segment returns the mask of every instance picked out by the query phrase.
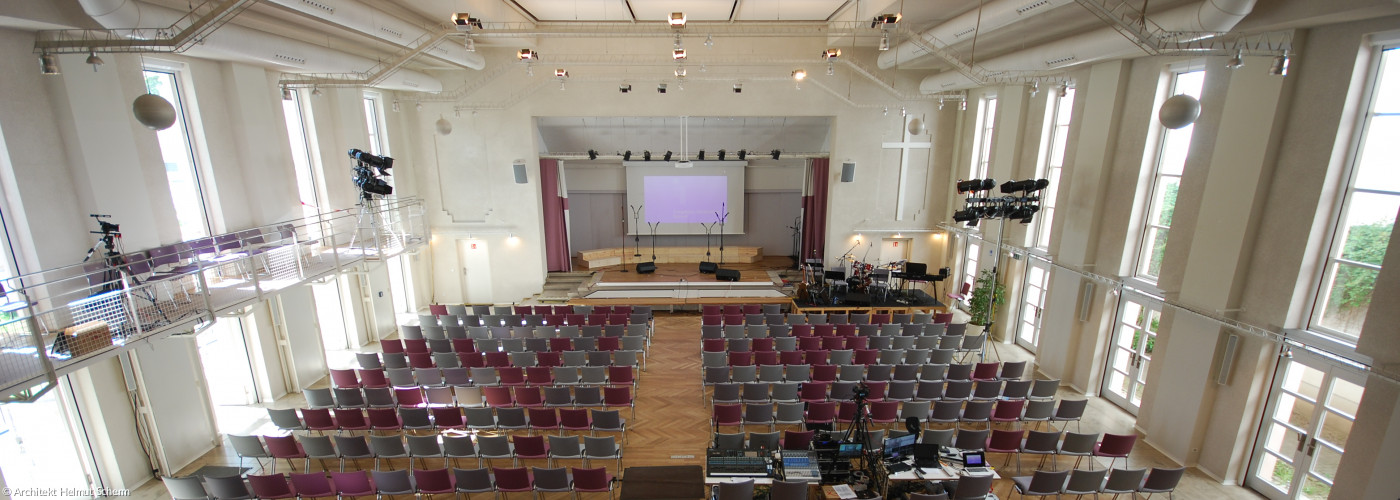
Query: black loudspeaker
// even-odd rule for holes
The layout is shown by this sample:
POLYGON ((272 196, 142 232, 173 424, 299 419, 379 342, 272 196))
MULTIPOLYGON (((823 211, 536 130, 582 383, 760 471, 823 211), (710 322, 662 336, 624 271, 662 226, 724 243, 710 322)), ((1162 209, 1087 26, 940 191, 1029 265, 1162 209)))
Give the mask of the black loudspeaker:
POLYGON ((715 273, 718 268, 716 263, 712 262, 700 262, 699 265, 699 271, 703 274, 711 274, 715 273))
POLYGON ((738 270, 728 269, 717 269, 715 273, 717 280, 736 282, 740 280, 740 273, 738 270))
POLYGON ((657 267, 654 262, 641 262, 636 265, 636 272, 644 274, 650 273, 654 273, 656 271, 657 267))
POLYGON ((848 305, 855 306, 871 306, 871 298, 869 294, 859 293, 848 293, 843 297, 843 302, 848 305))
POLYGON ((842 164, 840 182, 849 183, 854 181, 856 164, 853 162, 846 162, 842 164))
POLYGON ((513 165, 514 179, 516 184, 524 184, 528 183, 526 167, 523 163, 517 163, 513 165))

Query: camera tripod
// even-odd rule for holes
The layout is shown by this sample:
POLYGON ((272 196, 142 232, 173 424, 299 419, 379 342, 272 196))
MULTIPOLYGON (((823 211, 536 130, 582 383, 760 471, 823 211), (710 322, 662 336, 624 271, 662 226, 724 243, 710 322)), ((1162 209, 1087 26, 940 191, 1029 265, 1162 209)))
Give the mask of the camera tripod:
POLYGON ((356 228, 349 243, 348 248, 356 248, 357 241, 363 245, 366 240, 373 239, 373 248, 382 251, 385 247, 394 248, 401 248, 405 245, 399 234, 391 230, 392 223, 384 220, 384 200, 366 191, 362 190, 356 222, 356 228), (360 236, 363 231, 368 231, 370 236, 361 241, 360 236), (388 242, 381 241, 381 234, 386 235, 388 242))
POLYGON ((867 487, 870 491, 879 491, 884 489, 877 483, 883 481, 883 474, 877 474, 883 450, 873 449, 868 430, 869 424, 869 417, 867 413, 868 399, 870 388, 862 381, 857 386, 852 394, 856 406, 855 413, 849 426, 841 441, 849 443, 859 443, 863 452, 862 461, 863 459, 862 469, 871 482, 867 487))

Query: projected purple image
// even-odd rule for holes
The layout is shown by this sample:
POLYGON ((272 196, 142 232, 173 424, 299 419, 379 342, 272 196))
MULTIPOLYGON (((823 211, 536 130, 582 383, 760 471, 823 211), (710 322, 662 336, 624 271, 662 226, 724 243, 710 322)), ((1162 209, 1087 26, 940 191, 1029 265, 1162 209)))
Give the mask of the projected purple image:
POLYGON ((716 221, 715 213, 721 211, 721 205, 727 200, 727 178, 723 176, 646 176, 643 180, 645 211, 645 220, 650 223, 707 223, 716 221))

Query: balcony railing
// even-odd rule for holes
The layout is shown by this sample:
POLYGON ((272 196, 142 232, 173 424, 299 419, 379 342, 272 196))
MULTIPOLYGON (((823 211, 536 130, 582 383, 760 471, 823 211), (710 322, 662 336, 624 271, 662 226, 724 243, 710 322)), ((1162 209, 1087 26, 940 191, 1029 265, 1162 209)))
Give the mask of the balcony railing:
POLYGON ((52 388, 58 377, 129 349, 141 341, 176 334, 198 332, 212 324, 218 313, 237 309, 276 294, 282 290, 338 273, 365 260, 378 260, 414 251, 429 241, 421 199, 387 199, 356 207, 317 214, 292 221, 143 250, 109 254, 101 251, 85 262, 6 279, 0 314, 0 392, 5 402, 30 401, 52 388))

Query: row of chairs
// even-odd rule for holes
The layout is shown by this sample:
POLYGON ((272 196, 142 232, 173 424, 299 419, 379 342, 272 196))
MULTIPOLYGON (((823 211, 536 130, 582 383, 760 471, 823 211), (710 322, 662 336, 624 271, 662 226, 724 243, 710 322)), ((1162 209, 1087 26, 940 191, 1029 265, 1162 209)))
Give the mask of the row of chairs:
MULTIPOLYGON (((905 402, 885 401, 869 403, 868 416, 870 424, 890 426, 914 417, 922 425, 935 424, 949 424, 956 428, 963 424, 985 423, 989 430, 994 423, 1031 425, 1076 422, 1076 429, 1083 416, 1086 400, 1061 400, 1058 405, 1053 401, 1003 401, 939 402, 931 404, 926 401, 905 402)), ((741 431, 752 425, 765 427, 772 431, 780 425, 832 424, 851 424, 856 414, 855 402, 824 401, 807 403, 800 402, 766 403, 723 403, 714 405, 710 424, 715 427, 736 427, 741 431)))
POLYGON ((591 314, 595 312, 606 314, 614 312, 628 313, 635 312, 643 312, 651 314, 652 308, 648 305, 615 305, 549 305, 545 304, 535 305, 494 306, 488 305, 440 304, 430 304, 428 308, 431 315, 439 317, 449 315, 464 317, 468 315, 513 314, 591 314))
POLYGON ((530 433, 537 431, 555 431, 563 435, 566 431, 587 432, 594 436, 598 432, 618 432, 625 442, 627 423, 618 410, 569 408, 560 409, 535 407, 487 408, 436 407, 432 408, 371 409, 367 411, 358 409, 336 409, 333 414, 327 409, 269 409, 269 417, 274 425, 287 432, 299 431, 334 432, 341 434, 348 431, 386 432, 456 430, 520 430, 530 433))
MULTIPOLYGON (((921 324, 934 323, 950 323, 953 317, 952 313, 906 313, 884 314, 854 313, 789 313, 783 316, 786 324, 886 324, 891 323, 898 324, 917 323, 921 324)), ((701 317, 708 316, 732 317, 737 315, 746 318, 755 315, 763 315, 766 323, 773 324, 779 323, 766 320, 776 314, 781 315, 780 305, 770 304, 756 309, 751 305, 738 306, 726 305, 701 305, 701 317)))
POLYGON ((903 324, 889 323, 881 325, 873 324, 748 324, 701 324, 701 338, 727 338, 731 339, 777 337, 830 337, 834 336, 847 337, 898 337, 902 336, 913 337, 921 336, 964 335, 966 331, 966 323, 945 324, 941 323, 907 323, 903 324))
POLYGON ((425 435, 398 434, 367 436, 326 436, 312 435, 258 436, 230 435, 229 439, 242 465, 247 458, 255 459, 261 472, 264 467, 261 460, 268 459, 275 474, 278 460, 286 460, 292 471, 297 470, 295 460, 303 460, 305 470, 310 471, 310 461, 315 460, 327 471, 326 460, 338 461, 340 470, 344 472, 346 460, 351 461, 358 467, 358 459, 374 459, 374 468, 381 468, 381 461, 392 469, 394 459, 406 459, 411 467, 414 461, 425 467, 428 459, 440 459, 445 468, 466 459, 476 459, 478 468, 484 462, 493 466, 495 460, 509 460, 517 467, 521 460, 545 460, 550 467, 558 460, 577 459, 586 467, 593 460, 612 460, 620 471, 622 452, 613 436, 591 436, 531 435, 527 436, 479 435, 474 439, 468 434, 456 435, 425 435))
MULTIPOLYGON (((847 335, 817 336, 813 335, 779 335, 773 336, 759 335, 721 338, 717 336, 707 336, 702 333, 702 350, 707 352, 722 351, 797 351, 826 349, 827 350, 900 349, 943 349, 956 350, 974 348, 965 344, 985 341, 985 335, 966 336, 949 334, 897 336, 847 335)), ((975 348, 980 349, 978 344, 975 348)))
MULTIPOLYGON (((892 363, 781 363, 760 363, 758 359, 727 357, 724 364, 713 358, 702 362, 705 371, 721 373, 728 369, 730 380, 748 378, 751 371, 759 382, 802 382, 813 381, 824 382, 847 381, 918 381, 922 380, 1003 381, 1011 382, 1021 380, 1026 374, 1027 362, 937 363, 917 352, 912 356, 906 352, 903 357, 891 356, 882 361, 905 361, 892 363)), ((815 356, 813 360, 820 360, 820 356, 815 356)), ((826 361, 832 361, 829 354, 826 361)))
POLYGON ((400 325, 400 338, 407 340, 425 341, 462 340, 470 339, 478 343, 490 344, 476 349, 481 351, 499 350, 502 343, 509 346, 508 340, 544 339, 557 338, 595 338, 631 336, 650 337, 650 325, 644 319, 636 322, 606 325, 594 325, 536 326, 450 327, 440 332, 429 331, 425 333, 420 327, 413 325, 400 325))
POLYGON ((524 468, 463 469, 399 470, 382 471, 378 470, 323 473, 251 475, 245 479, 239 476, 202 478, 195 476, 182 478, 162 477, 163 481, 174 500, 228 500, 252 498, 269 499, 296 498, 452 494, 493 493, 499 497, 502 493, 519 492, 571 492, 577 497, 579 493, 607 493, 610 500, 613 496, 613 476, 604 468, 533 468, 528 470, 524 468))
POLYGON ((599 366, 616 365, 638 366, 645 363, 645 351, 637 349, 622 349, 618 350, 527 352, 503 352, 499 351, 448 353, 384 353, 381 358, 380 353, 356 353, 356 360, 361 369, 419 369, 438 368, 442 369, 459 368, 550 366, 599 366))
POLYGON ((357 408, 389 408, 476 407, 488 406, 497 407, 629 407, 633 405, 632 386, 619 376, 615 381, 618 385, 568 385, 484 386, 464 385, 425 387, 367 388, 307 389, 303 391, 308 407, 314 409, 357 408))
POLYGON ((454 315, 437 316, 431 315, 419 315, 419 322, 415 325, 402 325, 414 327, 417 333, 425 337, 431 335, 444 335, 449 331, 460 331, 464 328, 487 327, 506 327, 510 328, 547 326, 558 327, 568 325, 577 327, 589 325, 600 326, 608 325, 651 324, 652 316, 651 312, 614 312, 586 314, 573 313, 563 314, 502 314, 458 316, 454 315))
POLYGON ((702 367, 770 365, 858 365, 919 365, 928 364, 949 365, 960 364, 973 365, 966 363, 959 363, 954 357, 956 351, 945 349, 867 349, 853 350, 849 349, 827 350, 823 349, 779 351, 770 350, 748 351, 702 351, 702 367))
MULTIPOLYGON (((1055 396, 1059 380, 1049 379, 1033 381, 1020 380, 1003 383, 999 381, 896 381, 892 382, 872 381, 866 383, 868 401, 922 402, 946 401, 955 402, 1009 400, 1051 401, 1055 396)), ((724 382, 711 384, 710 403, 743 402, 768 402, 773 403, 790 402, 851 401, 860 382, 826 382, 724 382)))
POLYGON ((489 339, 456 338, 444 340, 409 339, 389 339, 380 341, 381 351, 387 353, 456 353, 479 352, 487 353, 501 351, 509 353, 522 352, 611 351, 623 349, 646 350, 646 339, 643 329, 623 330, 623 335, 591 337, 545 337, 489 339))
POLYGON ((1170 497, 1184 473, 1184 468, 1154 468, 1150 472, 1146 469, 1055 470, 1036 470, 1033 476, 1013 476, 1013 492, 1026 496, 1094 495, 1103 494, 1129 494, 1135 497, 1139 493, 1167 493, 1170 497))
POLYGON ((374 370, 342 370, 332 369, 332 381, 336 389, 378 389, 390 387, 421 388, 449 386, 596 385, 634 385, 638 379, 635 365, 617 364, 592 366, 533 366, 523 369, 519 367, 434 368, 374 370))

